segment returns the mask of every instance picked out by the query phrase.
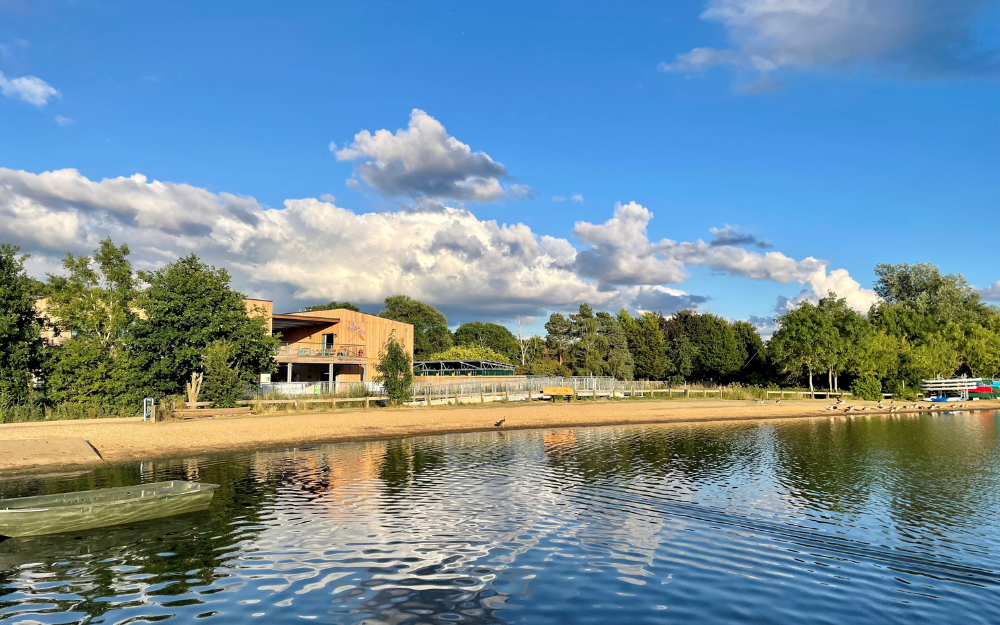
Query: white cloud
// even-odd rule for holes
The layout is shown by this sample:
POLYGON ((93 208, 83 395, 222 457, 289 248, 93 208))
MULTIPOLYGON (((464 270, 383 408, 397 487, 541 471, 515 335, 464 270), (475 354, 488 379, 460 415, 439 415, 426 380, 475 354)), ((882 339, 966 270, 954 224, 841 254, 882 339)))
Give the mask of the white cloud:
POLYGON ((627 204, 616 203, 613 217, 602 224, 597 225, 586 222, 577 222, 572 233, 590 247, 577 254, 576 267, 580 274, 608 284, 625 285, 647 285, 682 282, 686 275, 683 262, 662 254, 663 243, 651 243, 646 235, 647 226, 653 215, 648 209, 634 202, 627 204))
POLYGON ((64 127, 72 124, 74 120, 61 115, 56 115, 54 120, 58 126, 64 127))
POLYGON ((854 309, 866 312, 877 299, 874 291, 864 288, 843 269, 827 271, 828 262, 811 257, 798 261, 776 251, 763 254, 730 245, 712 245, 700 240, 693 242, 677 242, 667 239, 651 243, 646 234, 647 226, 653 215, 649 210, 633 202, 627 205, 617 204, 613 219, 599 225, 579 221, 572 232, 590 247, 577 255, 576 266, 580 274, 608 284, 623 285, 650 285, 682 282, 687 277, 686 266, 703 266, 732 275, 787 284, 794 282, 811 286, 813 296, 825 296, 830 289, 845 298, 854 309))
POLYGON ((584 196, 581 194, 575 194, 571 197, 572 201, 582 203, 584 200, 584 196))
POLYGON ((337 145, 334 141, 330 141, 328 145, 328 148, 330 152, 334 152, 334 154, 337 150, 337 145))
POLYGON ((830 67, 876 66, 916 76, 931 76, 962 73, 997 73, 998 61, 995 50, 980 50, 976 35, 977 22, 994 0, 781 0, 709 0, 701 19, 722 24, 733 47, 723 49, 699 47, 680 55, 672 62, 659 65, 663 72, 698 72, 720 65, 732 66, 764 76, 783 69, 801 70, 830 67))
POLYGON ((60 92, 40 78, 33 76, 26 76, 14 78, 7 78, 4 73, 0 71, 0 93, 6 97, 11 98, 18 97, 22 100, 38 107, 44 106, 51 98, 60 96, 60 92))
POLYGON ((556 202, 558 203, 566 201, 566 197, 564 196, 553 196, 551 199, 552 202, 556 202))
POLYGON ((0 168, 0 240, 9 241, 36 255, 38 266, 55 265, 66 250, 84 254, 94 249, 105 236, 130 244, 137 267, 155 267, 194 250, 208 262, 230 269, 239 288, 252 295, 273 298, 282 306, 341 298, 361 304, 376 304, 389 294, 404 293, 444 308, 450 314, 503 316, 543 314, 544 310, 566 310, 586 301, 599 308, 614 310, 622 306, 667 312, 701 305, 707 298, 667 286, 685 280, 685 267, 701 265, 750 278, 807 285, 817 295, 831 288, 861 310, 873 296, 841 269, 827 272, 827 262, 809 258, 797 261, 774 251, 763 255, 740 248, 663 240, 651 242, 645 232, 653 214, 637 203, 617 204, 612 218, 600 225, 578 222, 572 232, 587 246, 580 252, 566 239, 535 233, 525 224, 501 224, 493 220, 481 220, 469 211, 426 199, 408 210, 361 214, 320 199, 289 199, 280 210, 261 206, 254 198, 213 192, 190 185, 148 180, 143 174, 94 181, 71 169, 36 174, 0 168))
POLYGON ((980 295, 982 299, 990 301, 1000 301, 1000 279, 996 283, 984 288, 973 288, 980 295))
POLYGON ((509 192, 523 196, 527 187, 520 185, 509 191, 503 188, 499 179, 507 177, 506 168, 483 152, 473 152, 468 145, 449 135, 442 124, 422 110, 413 109, 407 129, 398 129, 395 134, 385 129, 372 133, 365 129, 357 133, 351 145, 335 152, 339 161, 361 161, 355 167, 359 177, 387 197, 430 198, 449 200, 487 202, 498 200, 509 192))
POLYGON ((130 245, 138 267, 154 267, 193 250, 211 263, 230 268, 238 286, 248 293, 274 297, 288 305, 296 301, 317 301, 335 298, 373 304, 394 293, 404 293, 454 311, 481 311, 495 314, 540 313, 547 308, 569 308, 585 300, 600 306, 617 300, 619 292, 601 292, 596 284, 575 274, 572 267, 576 252, 568 240, 538 235, 522 224, 504 224, 476 218, 470 211, 442 206, 437 209, 360 214, 317 199, 286 200, 282 209, 264 208, 252 198, 212 192, 185 184, 151 181, 140 175, 92 181, 73 169, 36 174, 0 168, 0 240, 15 242, 36 256, 36 262, 54 264, 65 251, 90 252, 105 235, 130 245))

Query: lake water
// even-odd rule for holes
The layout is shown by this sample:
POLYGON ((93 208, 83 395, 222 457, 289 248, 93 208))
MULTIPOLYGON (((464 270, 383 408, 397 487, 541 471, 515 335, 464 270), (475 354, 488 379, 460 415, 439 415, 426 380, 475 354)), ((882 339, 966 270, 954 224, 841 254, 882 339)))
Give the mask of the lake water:
POLYGON ((0 481, 0 497, 57 492, 175 479, 190 479, 221 484, 210 511, 114 529, 60 536, 14 539, 0 543, 0 623, 383 623, 395 625, 461 623, 1000 623, 1000 412, 970 412, 953 414, 731 424, 617 427, 495 432, 328 445, 119 465, 71 475, 0 481))

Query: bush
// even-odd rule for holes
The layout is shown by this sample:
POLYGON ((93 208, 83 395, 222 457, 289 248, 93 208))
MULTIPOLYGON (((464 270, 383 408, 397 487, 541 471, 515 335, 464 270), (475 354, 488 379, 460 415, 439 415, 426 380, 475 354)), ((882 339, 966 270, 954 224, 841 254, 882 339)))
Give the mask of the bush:
POLYGON ((399 405, 411 399, 413 383, 412 363, 409 356, 404 349, 401 343, 394 337, 390 337, 380 355, 380 361, 376 368, 379 375, 377 379, 382 383, 388 397, 389 404, 399 405))
POLYGON ((213 402, 212 407, 223 408, 232 408, 241 400, 246 386, 241 378, 240 372, 233 362, 235 350, 231 343, 224 341, 214 341, 203 351, 204 371, 204 381, 201 392, 205 400, 213 402))
POLYGON ((855 379, 852 383, 850 390, 852 394, 856 397, 864 400, 875 401, 882 399, 882 386, 880 380, 874 376, 870 375, 864 375, 855 379))

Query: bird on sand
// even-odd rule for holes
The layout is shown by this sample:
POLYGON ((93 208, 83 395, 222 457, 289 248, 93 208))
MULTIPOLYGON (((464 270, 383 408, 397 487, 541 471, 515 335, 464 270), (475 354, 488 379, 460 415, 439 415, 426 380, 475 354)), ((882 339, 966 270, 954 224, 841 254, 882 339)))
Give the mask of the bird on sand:
POLYGON ((496 422, 494 425, 497 428, 504 428, 506 424, 507 417, 505 415, 501 420, 496 422))
POLYGON ((780 399, 775 401, 775 404, 781 404, 781 400, 780 399))

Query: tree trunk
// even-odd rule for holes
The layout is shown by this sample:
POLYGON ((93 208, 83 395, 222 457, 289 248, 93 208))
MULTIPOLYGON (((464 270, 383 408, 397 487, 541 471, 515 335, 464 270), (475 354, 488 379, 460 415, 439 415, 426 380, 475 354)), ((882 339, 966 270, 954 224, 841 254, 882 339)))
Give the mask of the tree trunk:
POLYGON ((834 376, 834 387, 836 392, 839 392, 839 373, 834 376))
POLYGON ((811 398, 814 399, 814 394, 815 394, 814 390, 813 379, 813 371, 811 367, 809 369, 809 383, 811 398))
POLYGON ((833 372, 832 368, 828 368, 828 389, 832 394, 833 390, 833 372))

